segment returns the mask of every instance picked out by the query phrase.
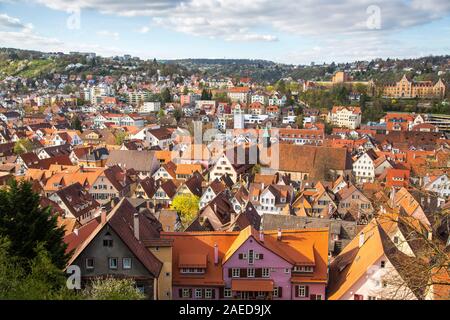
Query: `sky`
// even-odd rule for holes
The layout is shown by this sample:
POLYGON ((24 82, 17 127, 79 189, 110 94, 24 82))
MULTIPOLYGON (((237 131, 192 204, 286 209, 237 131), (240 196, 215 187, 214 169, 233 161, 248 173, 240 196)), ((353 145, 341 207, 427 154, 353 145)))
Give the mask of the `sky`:
POLYGON ((0 0, 0 46, 51 52, 57 51, 68 52, 72 51, 93 52, 103 56, 130 54, 145 59, 214 58, 229 58, 262 59, 291 64, 346 62, 379 58, 404 58, 450 54, 450 0, 252 0, 60 0, 0 0))

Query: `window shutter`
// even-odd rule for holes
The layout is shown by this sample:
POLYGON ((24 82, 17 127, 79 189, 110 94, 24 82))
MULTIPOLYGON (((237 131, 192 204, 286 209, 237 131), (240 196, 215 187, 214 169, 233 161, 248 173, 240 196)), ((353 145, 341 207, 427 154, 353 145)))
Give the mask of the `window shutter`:
POLYGON ((243 268, 244 269, 241 269, 240 273, 240 277, 245 278, 247 277, 247 269, 243 268))
POLYGON ((305 297, 309 297, 309 286, 305 286, 305 297))
POLYGON ((212 290, 212 299, 216 299, 215 298, 216 289, 214 287, 212 290))
POLYGON ((226 288, 221 287, 223 288, 219 288, 219 298, 222 299, 224 298, 224 289, 226 288))
POLYGON ((261 278, 262 276, 262 269, 260 268, 256 268, 255 271, 255 277, 257 278, 261 278))
POLYGON ((179 290, 179 298, 183 298, 182 291, 181 287, 179 290))
POLYGON ((192 294, 192 289, 189 289, 189 297, 192 298, 193 297, 192 294))
POLYGON ((282 296, 282 287, 278 287, 278 297, 281 298, 282 296))
POLYGON ((202 289, 201 292, 201 298, 205 298, 206 296, 205 291, 206 293, 206 289, 202 289))
POLYGON ((260 253, 259 256, 259 260, 262 260, 264 258, 264 254, 260 253))
POLYGON ((229 268, 228 271, 228 275, 231 279, 232 275, 232 268, 229 268))
POLYGON ((295 285, 294 288, 295 297, 298 297, 299 295, 299 291, 298 293, 299 289, 298 291, 299 286, 297 285, 295 285))
POLYGON ((239 261, 240 260, 244 259, 243 258, 243 254, 242 253, 238 254, 239 261))

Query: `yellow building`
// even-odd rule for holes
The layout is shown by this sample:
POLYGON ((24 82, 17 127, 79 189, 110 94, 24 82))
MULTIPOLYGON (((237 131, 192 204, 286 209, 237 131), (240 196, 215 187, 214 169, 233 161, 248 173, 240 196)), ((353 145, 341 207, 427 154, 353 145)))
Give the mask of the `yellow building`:
POLYGON ((338 71, 333 75, 332 80, 333 83, 341 83, 350 82, 351 80, 351 79, 348 74, 343 71, 338 71))
POLYGON ((434 85, 431 81, 411 81, 404 75, 401 80, 394 84, 384 86, 382 95, 385 97, 394 98, 443 98, 445 95, 446 86, 440 78, 434 85))
POLYGON ((168 239, 155 239, 146 244, 147 247, 156 258, 163 263, 163 265, 155 287, 155 295, 158 300, 171 300, 172 298, 172 240, 168 239))

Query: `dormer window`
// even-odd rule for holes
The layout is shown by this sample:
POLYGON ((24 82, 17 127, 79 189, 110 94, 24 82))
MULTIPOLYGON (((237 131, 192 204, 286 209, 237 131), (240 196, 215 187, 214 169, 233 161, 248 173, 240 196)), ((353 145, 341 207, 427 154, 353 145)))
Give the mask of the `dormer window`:
POLYGON ((293 272, 306 273, 312 273, 314 270, 315 269, 311 266, 295 266, 294 265, 293 272))
POLYGON ((205 269, 203 268, 182 268, 181 271, 182 274, 203 274, 205 273, 205 269))

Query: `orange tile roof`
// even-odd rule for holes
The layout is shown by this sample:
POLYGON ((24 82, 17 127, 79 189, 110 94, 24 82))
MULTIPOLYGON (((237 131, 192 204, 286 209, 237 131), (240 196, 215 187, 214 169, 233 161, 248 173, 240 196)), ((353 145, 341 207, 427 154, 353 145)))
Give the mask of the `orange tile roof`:
POLYGON ((328 289, 329 293, 328 300, 340 300, 346 292, 362 277, 366 274, 368 268, 372 266, 377 260, 383 256, 384 251, 378 227, 377 221, 374 219, 359 232, 353 239, 335 259, 330 266, 330 280, 328 284, 328 289), (362 232, 365 236, 365 243, 359 248, 359 239, 362 232))
POLYGON ((199 164, 178 164, 176 167, 175 173, 178 175, 188 175, 192 174, 196 171, 198 171, 200 174, 202 171, 202 166, 199 164))

